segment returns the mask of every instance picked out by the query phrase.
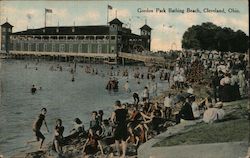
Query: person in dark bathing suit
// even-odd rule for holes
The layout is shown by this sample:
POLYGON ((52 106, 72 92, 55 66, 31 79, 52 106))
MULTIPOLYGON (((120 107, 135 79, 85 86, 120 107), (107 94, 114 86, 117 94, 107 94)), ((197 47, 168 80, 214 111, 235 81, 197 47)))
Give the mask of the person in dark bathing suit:
POLYGON ((126 120, 128 112, 127 110, 123 108, 120 101, 119 100, 115 102, 116 109, 112 114, 111 120, 113 124, 117 124, 116 125, 114 133, 114 137, 117 150, 118 154, 120 154, 119 143, 121 140, 122 144, 122 156, 120 157, 124 158, 126 153, 127 144, 126 141, 128 137, 127 124, 127 120, 126 120))
POLYGON ((64 126, 62 126, 62 121, 61 119, 57 119, 55 129, 53 144, 55 148, 55 151, 60 154, 62 151, 62 147, 64 139, 63 134, 64 130, 64 126))
POLYGON ((37 90, 38 89, 34 86, 36 85, 32 85, 31 92, 33 94, 35 94, 37 90))
POLYGON ((42 134, 40 130, 43 123, 44 123, 45 127, 46 125, 47 131, 48 132, 49 132, 46 121, 45 120, 45 116, 47 112, 47 109, 46 108, 42 108, 41 110, 41 114, 39 115, 37 120, 34 122, 33 127, 33 132, 34 132, 36 137, 36 141, 40 141, 40 139, 42 140, 40 146, 40 150, 42 147, 43 143, 45 139, 44 135, 42 134))
POLYGON ((139 102, 139 97, 138 93, 133 93, 134 105, 136 105, 137 106, 139 102))

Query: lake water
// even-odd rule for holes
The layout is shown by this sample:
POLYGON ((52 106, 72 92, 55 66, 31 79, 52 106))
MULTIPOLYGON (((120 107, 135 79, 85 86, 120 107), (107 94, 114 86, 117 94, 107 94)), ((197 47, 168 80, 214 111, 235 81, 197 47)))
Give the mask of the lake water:
MULTIPOLYGON (((128 79, 132 92, 143 92, 143 87, 149 84, 149 80, 141 80, 141 84, 137 84, 137 80, 133 79, 132 75, 130 75, 129 79, 118 77, 119 81, 119 92, 109 92, 104 88, 109 79, 107 72, 110 71, 110 66, 104 65, 91 65, 96 68, 97 68, 100 73, 102 70, 104 75, 94 75, 85 73, 84 69, 86 65, 82 64, 78 64, 75 76, 75 82, 71 82, 72 75, 69 71, 74 64, 69 65, 69 63, 55 63, 47 61, 39 62, 37 65, 35 61, 9 60, 0 60, 0 143, 0 155, 10 156, 19 152, 34 151, 34 146, 25 143, 29 140, 34 139, 32 131, 32 124, 33 122, 39 114, 42 107, 46 107, 48 111, 46 116, 46 120, 51 133, 46 133, 44 127, 42 127, 42 133, 45 133, 45 144, 52 140, 53 134, 53 130, 56 118, 61 118, 65 127, 64 135, 68 134, 72 126, 72 120, 78 116, 84 123, 87 129, 92 111, 102 109, 105 113, 104 118, 109 117, 113 109, 113 105, 116 100, 127 101, 132 102, 132 93, 126 92, 121 88, 125 83, 128 79), (38 90, 36 94, 32 95, 30 92, 31 87, 34 83, 37 87, 42 87, 42 90, 38 90), (59 64, 63 67, 63 71, 51 71, 50 68, 53 64, 55 68, 57 64, 59 64), (24 68, 26 64, 28 68, 24 68)), ((158 83, 158 93, 166 87, 165 83, 158 83)), ((139 71, 146 71, 146 67, 142 67, 139 71)), ((126 67, 132 72, 133 67, 126 67)), ((118 67, 122 70, 125 67, 118 67)))

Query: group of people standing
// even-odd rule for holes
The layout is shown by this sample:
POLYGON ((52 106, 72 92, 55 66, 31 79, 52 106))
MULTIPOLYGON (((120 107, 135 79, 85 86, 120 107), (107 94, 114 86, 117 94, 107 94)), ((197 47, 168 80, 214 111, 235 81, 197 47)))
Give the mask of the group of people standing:
POLYGON ((212 79, 212 85, 214 98, 217 102, 218 100, 222 101, 227 102, 233 101, 246 97, 247 89, 247 81, 245 76, 243 70, 239 70, 237 74, 235 70, 231 73, 225 73, 219 72, 221 73, 215 72, 212 79))

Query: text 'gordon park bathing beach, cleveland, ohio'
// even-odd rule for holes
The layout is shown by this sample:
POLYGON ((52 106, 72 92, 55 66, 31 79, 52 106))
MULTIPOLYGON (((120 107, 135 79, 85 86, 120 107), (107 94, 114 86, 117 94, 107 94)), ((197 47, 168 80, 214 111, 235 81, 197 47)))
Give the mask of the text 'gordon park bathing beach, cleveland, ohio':
POLYGON ((137 12, 140 13, 170 13, 168 14, 177 13, 182 13, 180 14, 187 13, 223 13, 221 14, 230 13, 240 13, 240 10, 236 8, 162 8, 158 7, 160 8, 137 8, 137 12))

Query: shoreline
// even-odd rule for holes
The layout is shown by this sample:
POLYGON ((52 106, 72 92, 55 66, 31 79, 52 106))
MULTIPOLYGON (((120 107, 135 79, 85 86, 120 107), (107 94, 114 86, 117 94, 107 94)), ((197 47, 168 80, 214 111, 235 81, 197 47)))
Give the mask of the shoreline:
MULTIPOLYGON (((26 156, 26 158, 32 158, 35 154, 35 156, 40 155, 47 155, 48 153, 51 154, 51 151, 50 150, 52 142, 51 141, 47 143, 45 147, 44 145, 45 150, 41 151, 35 150, 36 151, 26 152, 21 152, 21 154, 26 156)), ((162 103, 164 98, 166 95, 167 92, 168 94, 171 90, 170 90, 162 92, 162 94, 157 96, 152 97, 152 99, 151 99, 153 104, 157 102, 162 103)), ((132 158, 139 156, 137 154, 133 156, 126 156, 132 158)), ((10 158, 19 158, 14 156, 12 157, 10 158)), ((52 155, 57 153, 53 152, 52 151, 52 155)), ((168 127, 174 127, 175 125, 171 126, 168 127)), ((163 131, 161 134, 165 132, 167 131, 163 131)), ((156 138, 159 135, 155 135, 156 138)), ((155 137, 153 137, 148 140, 150 140, 155 137)), ((124 102, 126 105, 127 103, 127 102, 124 102)), ((174 90, 172 90, 172 91, 176 91, 174 90)), ((64 150, 67 151, 67 150, 68 149, 64 150)), ((132 103, 128 103, 129 104, 130 104, 132 103)), ((145 143, 147 143, 146 141, 145 143)))

